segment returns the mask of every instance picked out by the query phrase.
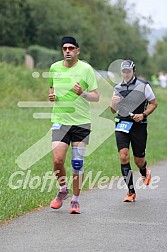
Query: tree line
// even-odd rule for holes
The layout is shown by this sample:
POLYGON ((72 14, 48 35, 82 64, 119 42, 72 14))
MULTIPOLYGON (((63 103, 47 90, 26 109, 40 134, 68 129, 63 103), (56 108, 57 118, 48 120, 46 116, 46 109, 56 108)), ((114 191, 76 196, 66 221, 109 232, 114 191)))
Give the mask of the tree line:
MULTIPOLYGON (((118 0, 114 5, 108 0, 35 0, 7 0, 0 0, 0 46, 9 46, 26 48, 31 45, 40 45, 51 49, 60 50, 60 42, 63 35, 70 35, 76 37, 79 42, 81 50, 80 58, 89 62, 94 68, 99 69, 107 70, 110 63, 115 60, 128 58, 132 59, 136 62, 139 72, 148 76, 156 69, 156 53, 160 51, 165 51, 167 40, 164 40, 162 45, 157 46, 157 51, 154 56, 149 56, 147 49, 148 45, 148 41, 146 35, 148 31, 146 27, 140 25, 137 17, 133 22, 129 22, 128 17, 128 12, 126 8, 126 0, 118 0)), ((160 56, 158 61, 161 61, 160 56)))

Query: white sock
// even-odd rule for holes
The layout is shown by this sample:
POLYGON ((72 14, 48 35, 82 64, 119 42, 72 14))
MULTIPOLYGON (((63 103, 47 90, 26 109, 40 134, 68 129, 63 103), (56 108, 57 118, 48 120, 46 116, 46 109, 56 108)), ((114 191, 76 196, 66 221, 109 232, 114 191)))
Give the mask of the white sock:
POLYGON ((74 201, 79 202, 79 196, 77 196, 73 195, 71 200, 74 201))
POLYGON ((66 191, 67 187, 66 185, 62 185, 64 186, 59 186, 60 190, 62 191, 66 191))

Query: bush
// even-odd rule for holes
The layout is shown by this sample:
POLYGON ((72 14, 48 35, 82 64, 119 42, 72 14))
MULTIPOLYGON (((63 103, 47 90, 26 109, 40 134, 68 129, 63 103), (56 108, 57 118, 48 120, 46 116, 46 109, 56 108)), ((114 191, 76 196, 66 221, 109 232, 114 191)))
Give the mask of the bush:
POLYGON ((36 69, 37 68, 44 69, 49 67, 56 61, 60 60, 62 58, 61 53, 61 52, 55 50, 51 50, 45 47, 44 47, 37 45, 33 45, 29 47, 28 46, 27 53, 29 54, 33 57, 34 61, 34 65, 36 69))
POLYGON ((20 65, 24 64, 25 58, 25 49, 19 48, 9 47, 4 46, 0 47, 0 61, 3 62, 12 63, 16 65, 20 65))

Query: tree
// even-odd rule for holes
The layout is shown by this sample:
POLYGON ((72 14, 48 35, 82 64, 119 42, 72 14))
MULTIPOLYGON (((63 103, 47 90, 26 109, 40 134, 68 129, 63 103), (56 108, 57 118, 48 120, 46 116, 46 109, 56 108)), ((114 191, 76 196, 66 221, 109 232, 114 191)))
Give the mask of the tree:
POLYGON ((3 2, 0 14, 0 28, 2 28, 2 38, 0 41, 1 45, 19 46, 26 47, 32 44, 36 44, 53 49, 60 50, 60 42, 63 35, 70 35, 75 37, 78 39, 81 49, 80 58, 89 62, 94 68, 99 69, 107 70, 111 62, 117 59, 131 58, 137 63, 139 69, 145 71, 148 56, 147 49, 147 41, 145 40, 143 31, 139 24, 138 20, 135 20, 134 23, 129 23, 128 18, 128 13, 125 7, 127 2, 124 0, 118 0, 116 4, 112 6, 111 1, 107 0, 102 1, 100 0, 49 0, 23 0, 9 0, 3 2), (5 12, 5 16, 1 14, 5 12))
POLYGON ((1 32, 0 37, 0 45, 15 46, 25 46, 28 44, 33 43, 34 30, 32 29, 33 27, 33 23, 31 17, 31 8, 27 1, 25 0, 24 1, 20 0, 12 0, 4 1, 4 0, 0 2, 0 28, 1 32))
POLYGON ((163 71, 163 72, 167 72, 167 36, 166 36, 161 40, 157 41, 152 59, 152 60, 154 63, 156 70, 156 72, 163 71))

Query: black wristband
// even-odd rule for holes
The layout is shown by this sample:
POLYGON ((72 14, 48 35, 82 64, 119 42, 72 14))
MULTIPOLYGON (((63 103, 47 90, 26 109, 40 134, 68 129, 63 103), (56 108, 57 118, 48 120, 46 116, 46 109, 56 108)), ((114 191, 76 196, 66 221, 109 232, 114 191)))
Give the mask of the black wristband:
POLYGON ((147 116, 145 112, 143 112, 143 119, 147 119, 147 116))

